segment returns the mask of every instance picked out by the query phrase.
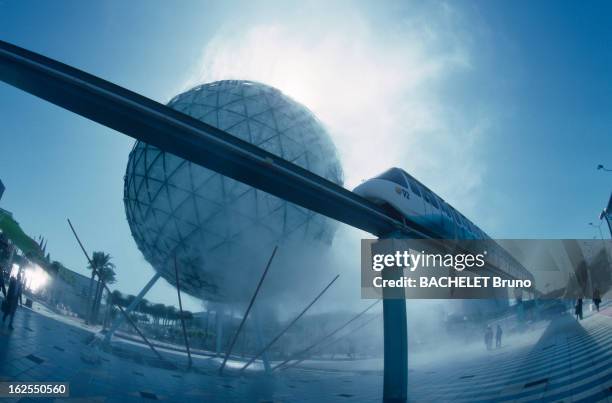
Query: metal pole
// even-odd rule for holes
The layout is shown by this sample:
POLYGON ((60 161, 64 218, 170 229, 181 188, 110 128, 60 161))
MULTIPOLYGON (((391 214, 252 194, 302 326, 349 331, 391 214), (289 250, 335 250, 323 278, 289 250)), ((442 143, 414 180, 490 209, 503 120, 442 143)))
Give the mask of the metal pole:
MULTIPOLYGON (((128 315, 138 306, 144 297, 161 276, 161 272, 156 272, 154 275, 139 293, 136 297, 125 310, 128 315)), ((118 316, 115 320, 110 329, 107 333, 105 337, 105 343, 110 343, 112 335, 114 334, 124 321, 124 316, 118 316)))
POLYGON ((176 254, 175 252, 174 257, 174 263, 176 279, 176 282, 178 298, 180 314, 185 343, 188 356, 188 368, 192 368, 192 361, 186 328, 185 321, 183 314, 180 286, 178 270, 176 254))
POLYGON ((301 361, 304 359, 297 358, 302 356, 309 351, 313 349, 345 328, 350 324, 363 315, 369 310, 380 302, 380 300, 377 300, 362 311, 353 317, 338 328, 323 337, 308 347, 300 351, 284 361, 272 368, 273 371, 281 367, 286 364, 290 361, 298 359, 301 361))
MULTIPOLYGON (((264 342, 262 324, 262 318, 261 311, 260 307, 256 306, 254 314, 253 313, 254 318, 256 341, 257 345, 256 348, 259 349, 264 346, 264 342)), ((267 373, 271 372, 271 368, 267 351, 261 354, 261 358, 264 368, 265 372, 267 373)))
POLYGON ((275 246, 262 275, 257 285, 254 293, 252 296, 246 311, 241 321, 239 326, 234 335, 228 349, 226 353, 223 361, 219 369, 219 374, 222 374, 223 370, 235 344, 249 314, 257 296, 273 259, 277 251, 278 246, 275 246))
MULTIPOLYGON (((157 356, 159 359, 168 363, 175 367, 175 365, 164 358, 155 348, 150 342, 120 305, 116 305, 124 316, 150 348, 157 356)), ((70 220, 67 219, 70 227, 79 245, 86 257, 91 266, 95 276, 95 271, 96 270, 90 258, 78 236, 70 220)), ((101 281, 102 286, 110 293, 110 290, 104 281, 101 281)))
POLYGON ((259 352, 248 361, 239 371, 242 372, 271 347, 276 341, 298 321, 331 286, 338 278, 339 274, 333 278, 333 279, 309 304, 305 307, 299 315, 295 318, 275 337, 259 352))

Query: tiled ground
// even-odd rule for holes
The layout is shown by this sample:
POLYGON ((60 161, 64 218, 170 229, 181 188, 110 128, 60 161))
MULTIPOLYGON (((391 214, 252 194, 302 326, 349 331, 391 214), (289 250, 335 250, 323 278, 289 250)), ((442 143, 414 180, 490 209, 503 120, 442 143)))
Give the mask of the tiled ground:
MULTIPOLYGON (((100 364, 91 364, 82 358, 82 352, 88 358, 90 349, 84 342, 90 336, 87 331, 57 321, 29 310, 20 308, 15 319, 14 330, 9 332, 6 326, 0 328, 0 381, 70 381, 70 399, 46 399, 40 398, 22 399, 21 402, 76 401, 85 397, 89 401, 112 402, 147 402, 154 400, 185 402, 271 402, 308 401, 313 402, 332 401, 345 402, 359 395, 359 401, 376 401, 382 380, 381 375, 370 375, 356 378, 351 372, 329 373, 324 374, 301 370, 287 371, 271 377, 253 374, 241 377, 230 374, 223 376, 217 376, 218 360, 204 357, 195 360, 197 371, 164 369, 162 364, 152 358, 149 351, 142 350, 144 358, 142 363, 135 362, 133 351, 139 347, 123 343, 117 353, 98 353, 101 358, 100 364)), ((184 357, 165 354, 169 359, 184 365, 184 357)))
MULTIPOLYGON (((0 330, 0 380, 43 381, 70 381, 71 397, 65 401, 144 402, 155 400, 183 402, 348 402, 381 401, 382 374, 378 372, 358 372, 351 369, 351 365, 332 371, 303 370, 297 369, 279 372, 271 376, 252 374, 240 377, 230 373, 225 376, 217 376, 218 359, 202 356, 194 361, 197 371, 167 369, 146 350, 130 343, 119 343, 113 353, 98 353, 99 363, 88 363, 90 348, 83 342, 89 337, 87 331, 20 307, 15 320, 15 331, 9 332, 4 326, 0 330)), ((521 343, 508 340, 504 348, 490 352, 467 353, 451 359, 422 364, 412 361, 409 373, 409 393, 411 401, 464 401, 468 402, 491 401, 612 401, 612 307, 608 307, 600 314, 594 314, 579 323, 568 315, 543 326, 533 340, 521 343)), ((184 363, 184 356, 163 353, 173 362, 184 363)), ((59 400, 36 398, 20 400, 40 402, 59 400)))
POLYGON ((607 307, 600 312, 591 314, 578 323, 571 315, 566 315, 548 324, 538 336, 534 343, 499 349, 444 366, 425 368, 410 372, 409 379, 411 397, 416 400, 476 402, 504 402, 527 401, 562 402, 612 402, 612 307, 607 307))

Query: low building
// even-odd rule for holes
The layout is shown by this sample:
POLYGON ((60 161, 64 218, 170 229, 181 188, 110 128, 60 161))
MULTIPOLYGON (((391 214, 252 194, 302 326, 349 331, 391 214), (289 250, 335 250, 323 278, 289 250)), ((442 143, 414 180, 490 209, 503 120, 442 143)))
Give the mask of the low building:
MULTIPOLYGON (((58 308, 64 309, 77 315, 83 319, 88 315, 90 284, 90 278, 62 266, 58 271, 57 275, 52 278, 52 282, 48 289, 48 294, 49 302, 58 308)), ((94 280, 93 286, 91 287, 94 293, 97 286, 97 280, 94 280)))

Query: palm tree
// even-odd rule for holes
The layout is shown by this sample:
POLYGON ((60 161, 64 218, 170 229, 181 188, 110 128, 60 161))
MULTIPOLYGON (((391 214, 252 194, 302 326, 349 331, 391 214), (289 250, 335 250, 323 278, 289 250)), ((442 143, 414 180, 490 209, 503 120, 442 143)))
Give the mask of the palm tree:
POLYGON ((126 296, 125 301, 125 307, 129 307, 133 302, 136 298, 136 296, 130 294, 126 296))
POLYGON ((99 301, 98 293, 101 298, 101 282, 97 283, 95 296, 93 293, 93 286, 96 273, 99 279, 106 281, 108 279, 115 281, 115 274, 114 270, 115 266, 111 261, 111 255, 101 251, 93 251, 92 258, 88 267, 92 272, 90 280, 89 301, 90 311, 88 321, 89 322, 93 321, 94 316, 96 312, 96 305, 99 301))
MULTIPOLYGON (((104 284, 114 284, 116 281, 116 276, 115 272, 113 268, 108 267, 101 270, 100 274, 104 284)), ((95 317, 98 318, 100 309, 102 296, 105 290, 101 283, 99 283, 99 290, 95 307, 95 317)), ((107 303, 111 300, 107 299, 107 303)))
POLYGON ((153 305, 153 311, 152 309, 154 320, 155 318, 155 322, 159 327, 160 318, 163 317, 165 309, 165 305, 161 303, 160 303, 153 305))
POLYGON ((172 325, 177 318, 178 317, 178 313, 177 309, 173 306, 166 306, 165 312, 166 324, 168 325, 172 325))
POLYGON ((116 305, 118 305, 122 307, 125 307, 124 298, 122 293, 118 290, 114 290, 112 293, 112 303, 116 305))

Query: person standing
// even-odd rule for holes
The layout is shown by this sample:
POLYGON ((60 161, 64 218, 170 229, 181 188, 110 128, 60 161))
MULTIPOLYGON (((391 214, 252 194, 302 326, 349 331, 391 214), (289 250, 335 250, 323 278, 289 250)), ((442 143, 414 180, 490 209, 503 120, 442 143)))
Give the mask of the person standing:
POLYGON ((17 305, 22 303, 21 300, 22 288, 21 273, 19 273, 16 278, 12 276, 9 281, 9 285, 7 295, 5 300, 2 304, 2 309, 4 313, 2 321, 5 322, 7 317, 10 316, 9 329, 13 329, 13 323, 14 317, 17 307, 17 305))
POLYGON ((493 332, 490 325, 487 325, 487 327, 485 331, 484 340, 485 338, 485 343, 487 350, 491 350, 492 348, 492 344, 493 332))
POLYGON ((583 318, 583 303, 582 298, 579 298, 577 301, 575 308, 575 313, 577 320, 582 320, 583 318))
POLYGON ((4 276, 4 271, 2 267, 0 265, 0 288, 3 294, 3 297, 6 298, 7 292, 6 292, 4 276))
POLYGON ((595 304, 597 312, 599 312, 599 308, 601 301, 601 295, 599 289, 596 288, 594 291, 593 296, 593 303, 595 304))
POLYGON ((501 348, 503 331, 502 330, 501 326, 498 324, 497 323, 496 332, 496 348, 501 348))

